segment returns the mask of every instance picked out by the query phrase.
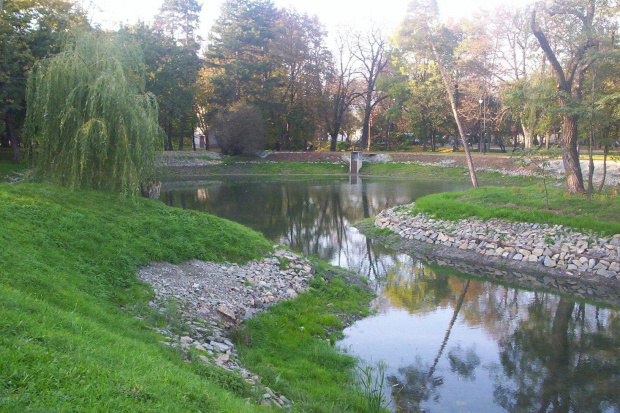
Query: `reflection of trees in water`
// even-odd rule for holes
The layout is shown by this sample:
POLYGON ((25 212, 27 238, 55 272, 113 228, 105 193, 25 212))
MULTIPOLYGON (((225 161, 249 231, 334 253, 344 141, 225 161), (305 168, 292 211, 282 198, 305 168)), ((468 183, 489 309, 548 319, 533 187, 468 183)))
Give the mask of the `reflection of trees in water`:
POLYGON ((448 358, 452 372, 457 374, 459 380, 475 381, 475 369, 480 366, 481 362, 480 358, 475 351, 473 347, 463 350, 460 344, 450 350, 448 354, 448 358))
POLYGON ((519 322, 513 334, 504 337, 500 342, 501 371, 496 369, 494 397, 497 404, 511 412, 532 411, 544 412, 551 411, 579 412, 620 411, 620 347, 620 321, 616 312, 605 310, 606 315, 602 321, 599 309, 583 303, 577 307, 575 303, 565 298, 549 300, 542 299, 533 301, 529 307, 531 316, 519 322))
POLYGON ((419 314, 436 310, 437 306, 449 299, 453 299, 457 296, 449 283, 451 277, 436 273, 434 270, 417 261, 411 266, 397 264, 388 271, 384 289, 384 293, 390 300, 393 306, 405 309, 410 313, 415 313, 419 314))
POLYGON ((184 190, 178 189, 162 193, 162 198, 167 204, 200 210, 234 220, 264 233, 268 239, 285 244, 295 250, 318 256, 327 261, 352 269, 371 279, 381 278, 386 273, 387 269, 401 258, 401 254, 374 244, 351 228, 351 224, 363 218, 373 216, 386 207, 409 202, 415 199, 417 193, 429 193, 437 190, 436 186, 413 185, 400 182, 369 183, 365 180, 361 184, 349 185, 340 181, 315 182, 220 182, 205 184, 200 188, 184 190))
MULTIPOLYGON (((408 367, 399 369, 399 373, 404 375, 405 380, 401 382, 397 376, 388 376, 388 382, 393 386, 392 395, 398 411, 409 412, 416 412, 420 410, 420 402, 429 400, 433 394, 433 400, 437 402, 439 398, 437 391, 438 387, 443 384, 443 377, 435 375, 436 368, 440 360, 445 349, 457 318, 461 309, 470 284, 470 280, 467 280, 459 297, 454 308, 453 315, 449 323, 442 342, 433 363, 423 375, 419 368, 421 363, 417 363, 408 367)), ((472 358, 474 362, 470 363, 473 369, 480 364, 478 356, 474 354, 472 358), (476 357, 478 361, 476 365, 475 361, 476 357)), ((473 375, 473 370, 468 373, 469 377, 473 375)), ((461 364, 467 366, 463 361, 461 364)))
MULTIPOLYGON (((419 411, 421 402, 438 400, 443 377, 435 376, 435 368, 443 353, 457 315, 468 325, 481 326, 500 343, 500 365, 485 365, 494 383, 494 399, 496 404, 511 412, 584 411, 620 411, 620 315, 615 310, 604 310, 588 304, 576 304, 570 300, 547 293, 522 291, 499 285, 466 280, 441 274, 441 270, 434 271, 417 264, 409 272, 396 268, 388 272, 385 293, 393 304, 418 315, 451 305, 455 310, 443 341, 433 362, 426 364, 419 360, 410 366, 398 370, 402 377, 391 376, 388 381, 395 386, 393 397, 399 411, 419 411), (459 287, 462 292, 457 298, 459 287)), ((461 380, 476 380, 475 370, 482 363, 472 347, 465 350, 457 346, 450 349, 447 356, 451 371, 461 380)))

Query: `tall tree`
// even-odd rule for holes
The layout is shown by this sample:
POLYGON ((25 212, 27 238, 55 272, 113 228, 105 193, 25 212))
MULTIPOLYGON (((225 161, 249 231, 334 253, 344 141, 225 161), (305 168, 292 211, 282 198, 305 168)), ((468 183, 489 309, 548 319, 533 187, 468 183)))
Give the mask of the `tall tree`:
POLYGON ((586 72, 596 59, 596 53, 592 53, 598 48, 599 41, 596 31, 595 23, 597 0, 576 0, 568 2, 553 1, 541 4, 532 10, 531 19, 531 29, 545 55, 550 63, 557 81, 558 101, 563 112, 562 143, 562 154, 564 167, 566 174, 566 190, 571 193, 581 193, 585 192, 577 145, 578 141, 579 106, 582 100, 582 88, 586 72), (565 47, 561 47, 562 53, 554 50, 538 19, 540 15, 553 21, 556 25, 554 40, 564 43, 565 47))
POLYGON ((10 141, 14 152, 14 157, 17 161, 21 159, 21 154, 19 150, 21 130, 25 116, 25 101, 27 73, 37 60, 58 52, 69 29, 78 26, 87 27, 86 19, 82 11, 76 7, 72 1, 64 0, 32 0, 28 1, 12 0, 5 0, 0 12, 0 77, 0 118, 3 122, 8 139, 3 139, 4 145, 10 141))
POLYGON ((279 105, 273 105, 271 120, 274 124, 276 133, 274 137, 282 146, 296 148, 305 147, 305 141, 316 136, 323 126, 319 119, 320 110, 323 103, 323 97, 321 93, 331 62, 331 55, 325 44, 326 33, 317 18, 299 14, 291 10, 283 10, 278 18, 279 25, 274 43, 273 53, 280 63, 281 80, 279 105))
POLYGON ((402 25, 399 35, 408 47, 414 49, 419 54, 435 61, 449 99, 453 114, 465 152, 473 188, 479 187, 472 158, 469 149, 464 129, 459 115, 456 89, 453 85, 458 85, 450 75, 447 69, 447 65, 454 67, 454 49, 457 43, 453 33, 438 22, 438 8, 435 0, 414 0, 409 6, 407 15, 402 25))
POLYGON ((331 72, 327 78, 325 84, 325 96, 329 104, 325 107, 324 116, 330 138, 330 151, 336 151, 338 137, 341 133, 346 117, 347 112, 353 103, 360 95, 355 86, 355 79, 354 59, 353 55, 348 52, 346 36, 340 35, 337 42, 335 61, 331 72))
POLYGON ((274 89, 283 81, 274 74, 278 67, 278 61, 272 51, 278 25, 279 12, 270 0, 228 0, 222 6, 222 10, 211 31, 210 42, 206 56, 208 65, 218 69, 211 80, 214 86, 214 97, 218 106, 224 107, 241 100, 247 100, 260 106, 273 101, 274 89))
MULTIPOLYGON (((194 111, 194 97, 196 93, 196 83, 201 64, 198 55, 200 38, 197 34, 199 27, 199 16, 202 6, 195 0, 165 0, 155 18, 154 29, 154 35, 159 36, 161 41, 168 44, 163 58, 158 61, 159 66, 156 70, 160 73, 158 77, 171 87, 169 96, 172 100, 169 105, 165 105, 165 111, 162 118, 168 135, 168 150, 172 149, 172 132, 174 120, 178 120, 178 149, 183 151, 184 139, 186 135, 188 121, 193 124, 196 118, 194 111)), ((193 140, 193 134, 190 135, 193 140)))
POLYGON ((389 62, 389 54, 387 38, 379 29, 375 27, 365 34, 357 34, 350 45, 350 52, 357 60, 359 67, 359 73, 363 83, 361 94, 363 115, 362 126, 362 134, 360 142, 362 149, 370 146, 370 130, 372 113, 375 107, 382 101, 388 98, 388 94, 378 89, 378 81, 389 62))

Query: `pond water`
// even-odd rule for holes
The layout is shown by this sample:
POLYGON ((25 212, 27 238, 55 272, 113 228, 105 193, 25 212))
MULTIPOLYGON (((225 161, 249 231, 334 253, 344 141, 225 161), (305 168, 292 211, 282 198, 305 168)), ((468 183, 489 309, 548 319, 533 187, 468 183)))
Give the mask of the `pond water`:
POLYGON ((304 181, 263 181, 244 178, 204 181, 182 186, 163 186, 161 199, 170 205, 203 211, 236 221, 261 232, 269 239, 299 252, 315 255, 328 262, 353 270, 375 282, 378 296, 375 302, 376 314, 360 321, 345 330, 345 338, 337 344, 344 350, 359 357, 372 366, 383 365, 385 380, 383 388, 391 410, 401 412, 528 412, 535 411, 620 412, 620 312, 600 304, 579 302, 547 292, 529 291, 471 278, 446 267, 435 267, 373 242, 358 232, 352 224, 366 217, 372 217, 386 207, 409 203, 426 194, 463 189, 468 186, 445 183, 366 179, 352 182, 347 179, 304 181))

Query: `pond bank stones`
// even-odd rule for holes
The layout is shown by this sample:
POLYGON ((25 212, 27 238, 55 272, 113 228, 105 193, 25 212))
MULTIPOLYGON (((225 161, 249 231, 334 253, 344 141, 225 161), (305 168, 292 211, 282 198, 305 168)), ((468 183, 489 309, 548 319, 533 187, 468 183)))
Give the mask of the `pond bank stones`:
POLYGON ((301 256, 279 248, 273 254, 259 261, 251 261, 244 265, 208 262, 194 260, 178 265, 167 263, 153 263, 138 270, 137 277, 153 286, 155 295, 149 306, 164 313, 171 299, 179 306, 179 313, 183 320, 183 334, 170 327, 157 330, 166 338, 161 342, 166 345, 179 348, 187 353, 191 348, 201 354, 197 357, 204 362, 213 364, 228 370, 238 372, 244 380, 253 386, 253 392, 262 392, 261 404, 283 407, 290 405, 290 400, 266 387, 261 387, 259 377, 240 366, 234 343, 226 337, 229 330, 244 320, 280 301, 290 299, 307 290, 309 281, 314 275, 314 270, 309 260, 301 256))
POLYGON ((398 207, 382 211, 375 219, 375 226, 379 228, 388 228, 402 237, 432 244, 447 246, 469 251, 482 255, 500 257, 506 260, 522 261, 542 265, 549 268, 559 268, 571 275, 585 273, 611 279, 620 279, 620 234, 609 237, 581 233, 560 225, 550 226, 546 224, 514 222, 497 219, 481 220, 473 218, 461 220, 457 222, 435 219, 426 214, 411 215, 406 208, 398 207))

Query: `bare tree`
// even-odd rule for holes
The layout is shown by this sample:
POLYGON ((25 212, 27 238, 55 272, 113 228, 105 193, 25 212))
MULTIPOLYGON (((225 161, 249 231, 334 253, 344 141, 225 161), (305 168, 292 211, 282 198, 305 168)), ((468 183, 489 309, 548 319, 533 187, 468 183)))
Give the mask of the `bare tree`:
POLYGON ((363 91, 361 93, 361 97, 363 104, 363 113, 362 134, 360 143, 362 148, 370 146, 370 123, 373 109, 380 103, 389 96, 377 89, 377 81, 389 62, 389 55, 387 39, 383 33, 377 28, 373 28, 366 35, 357 34, 350 46, 351 53, 359 63, 360 67, 360 76, 364 83, 363 91))
POLYGON ((326 83, 326 94, 331 105, 325 113, 325 119, 330 137, 330 151, 335 151, 338 137, 342 129, 346 114, 353 102, 360 96, 355 87, 354 57, 348 52, 347 45, 347 41, 345 36, 341 35, 338 40, 336 61, 334 65, 334 69, 326 83))

